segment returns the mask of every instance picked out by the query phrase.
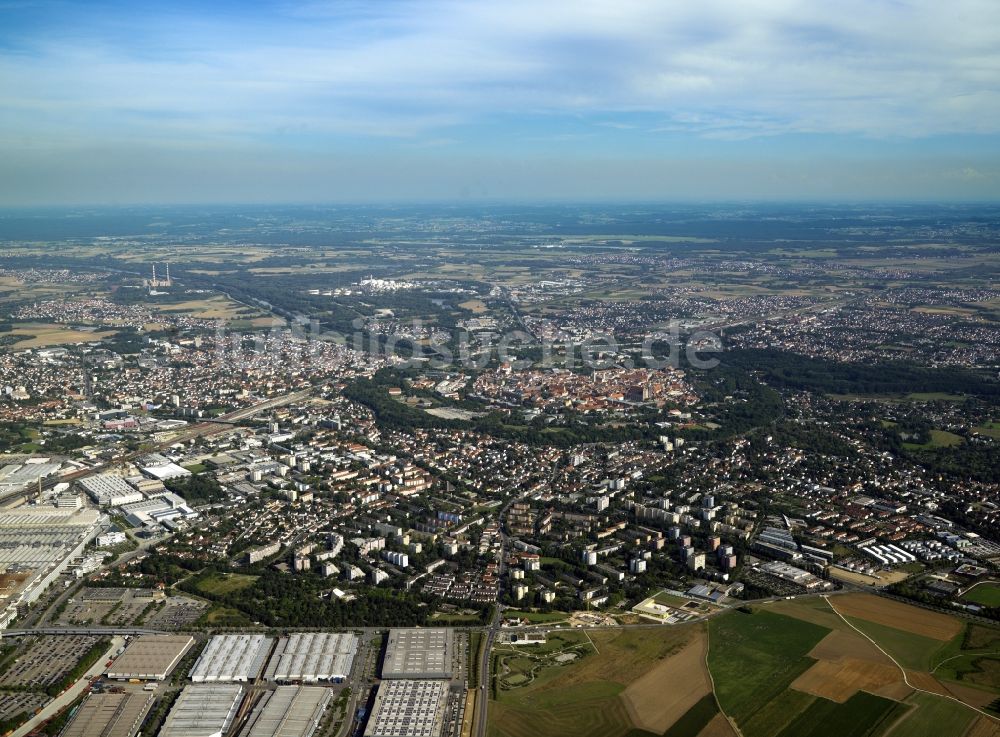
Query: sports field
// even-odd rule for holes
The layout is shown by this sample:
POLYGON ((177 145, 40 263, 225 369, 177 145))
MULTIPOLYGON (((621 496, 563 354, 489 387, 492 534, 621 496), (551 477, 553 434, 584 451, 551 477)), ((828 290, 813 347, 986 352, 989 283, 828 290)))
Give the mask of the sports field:
POLYGON ((964 600, 990 607, 1000 607, 1000 584, 993 582, 985 582, 972 588, 962 597, 964 600))

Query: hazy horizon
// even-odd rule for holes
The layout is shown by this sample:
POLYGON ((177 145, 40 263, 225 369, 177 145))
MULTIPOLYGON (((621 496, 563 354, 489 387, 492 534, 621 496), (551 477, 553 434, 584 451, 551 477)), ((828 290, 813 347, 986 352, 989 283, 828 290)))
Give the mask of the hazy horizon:
POLYGON ((791 0, 735 3, 583 2, 351 2, 176 3, 139 9, 128 2, 0 1, 0 206, 169 204, 580 201, 996 201, 1000 189, 1000 5, 979 0, 951 3, 850 2, 829 6, 791 0))

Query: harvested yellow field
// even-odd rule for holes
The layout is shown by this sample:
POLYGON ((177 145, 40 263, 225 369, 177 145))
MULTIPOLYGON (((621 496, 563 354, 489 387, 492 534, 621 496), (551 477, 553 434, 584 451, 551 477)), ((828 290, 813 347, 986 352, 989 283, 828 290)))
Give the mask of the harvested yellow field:
POLYGON ((8 346, 8 350, 18 350, 58 345, 95 342, 115 334, 115 330, 95 331, 79 330, 62 326, 47 324, 21 324, 7 335, 24 336, 22 339, 8 346))
POLYGON ((820 660, 794 681, 790 686, 794 689, 825 698, 842 704, 861 689, 873 693, 884 687, 901 681, 901 674, 895 666, 853 658, 843 658, 838 660, 820 660))
POLYGON ((662 733, 681 717, 704 696, 712 691, 705 665, 707 633, 701 629, 695 638, 675 654, 671 655, 630 684, 621 695, 633 724, 642 729, 658 734, 662 733))
POLYGON ((172 313, 184 313, 196 318, 226 320, 240 317, 239 310, 243 309, 242 305, 231 301, 223 297, 212 297, 210 298, 163 305, 160 309, 161 312, 172 313))
POLYGON ((461 303, 457 306, 471 311, 475 314, 481 314, 487 312, 487 305, 481 300, 472 299, 461 303))
POLYGON ((715 716, 702 730, 697 737, 736 737, 736 733, 729 721, 720 713, 715 716))

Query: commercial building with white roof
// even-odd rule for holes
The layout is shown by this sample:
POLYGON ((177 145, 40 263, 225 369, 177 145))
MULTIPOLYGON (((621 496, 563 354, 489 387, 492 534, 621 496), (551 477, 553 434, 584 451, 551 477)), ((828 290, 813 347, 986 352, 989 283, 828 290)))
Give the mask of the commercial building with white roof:
POLYGON ((358 636, 348 633, 296 633, 280 639, 275 654, 272 658, 266 673, 267 679, 273 681, 312 683, 320 681, 340 681, 348 678, 358 647, 358 636))
POLYGON ((131 525, 146 527, 157 525, 169 527, 174 526, 178 520, 196 519, 199 515, 186 502, 183 498, 171 492, 163 492, 141 501, 124 505, 120 508, 131 525))
POLYGON ((102 506, 115 507, 144 500, 143 494, 120 476, 112 474, 100 474, 78 480, 79 485, 94 502, 102 506))
POLYGON ((185 687, 171 709, 159 733, 159 737, 220 737, 228 731, 234 719, 241 701, 242 689, 240 685, 210 684, 193 684, 185 687))
POLYGON ((191 673, 191 679, 195 682, 245 682, 254 680, 260 673, 271 649, 272 639, 260 634, 232 634, 213 636, 198 659, 191 673))
POLYGON ((382 679, 420 679, 451 678, 452 672, 451 666, 453 643, 453 633, 451 629, 441 628, 424 628, 420 629, 390 629, 382 675, 382 679))
POLYGON ((238 737, 311 737, 315 732, 332 695, 331 689, 319 687, 299 686, 279 686, 273 691, 265 691, 238 737))
POLYGON ((401 680, 381 681, 363 737, 441 737, 447 700, 447 682, 440 680, 401 680))

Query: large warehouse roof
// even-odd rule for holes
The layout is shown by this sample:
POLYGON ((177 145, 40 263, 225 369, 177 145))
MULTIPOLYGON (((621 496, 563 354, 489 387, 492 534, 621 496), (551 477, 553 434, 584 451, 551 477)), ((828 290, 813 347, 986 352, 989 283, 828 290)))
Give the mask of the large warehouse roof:
POLYGON ((380 683, 369 720, 363 737, 441 737, 446 699, 447 683, 439 680, 393 680, 380 683))
POLYGON ((241 700, 242 689, 239 685, 207 684, 187 685, 171 709, 157 737, 221 737, 230 727, 241 700))
POLYGON ((146 680, 164 680, 176 666, 186 651, 190 648, 194 641, 192 637, 185 635, 143 635, 134 639, 124 652, 108 669, 107 674, 109 678, 123 680, 135 678, 146 680))
POLYGON ((292 634, 280 640, 277 650, 268 668, 267 675, 268 680, 282 681, 315 682, 321 680, 346 679, 349 675, 358 646, 358 636, 347 633, 306 633, 304 634, 292 634))
POLYGON ((245 682, 255 679, 259 674, 269 654, 272 640, 261 634, 214 635, 192 669, 191 678, 194 682, 245 682))
POLYGON ((403 678, 450 678, 452 674, 451 664, 453 640, 452 630, 443 628, 429 629, 390 629, 382 676, 384 679, 403 678))
POLYGON ((137 691, 126 693, 110 693, 92 694, 87 697, 59 737, 133 737, 141 726, 141 721, 153 699, 153 694, 137 691))
POLYGON ((280 686, 274 691, 264 692, 264 696, 255 708, 239 737, 310 737, 315 731, 332 694, 331 689, 318 687, 280 686))

